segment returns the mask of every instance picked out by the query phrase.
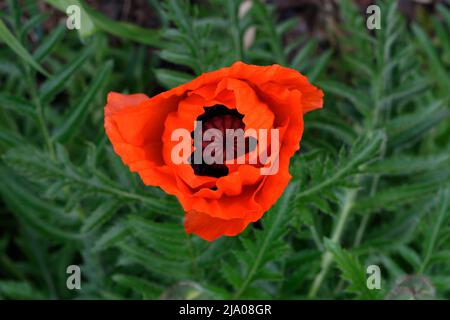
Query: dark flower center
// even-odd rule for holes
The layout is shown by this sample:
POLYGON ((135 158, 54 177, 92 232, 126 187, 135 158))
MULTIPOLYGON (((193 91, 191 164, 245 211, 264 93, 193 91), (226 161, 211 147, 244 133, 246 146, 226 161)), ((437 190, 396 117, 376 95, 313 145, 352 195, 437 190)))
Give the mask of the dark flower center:
MULTIPOLYGON (((197 121, 201 121, 202 127, 201 137, 203 137, 204 132, 210 129, 218 129, 222 134, 223 140, 222 149, 223 161, 220 163, 206 164, 203 160, 201 164, 194 164, 193 158, 194 154, 191 155, 190 162, 195 174, 199 176, 209 176, 219 178, 228 174, 228 169, 225 164, 226 154, 227 156, 226 150, 231 149, 233 159, 240 156, 237 146, 237 139, 235 139, 233 148, 227 148, 226 133, 227 128, 236 130, 240 129, 245 130, 245 125, 242 120, 244 116, 234 109, 229 109, 222 105, 216 105, 211 107, 204 107, 205 112, 197 118, 197 121)), ((194 141, 195 146, 201 146, 202 150, 202 155, 204 150, 209 144, 213 143, 213 141, 194 141)), ((190 133, 195 140, 194 132, 190 133)), ((247 148, 244 152, 248 152, 247 148)), ((214 151, 212 155, 214 156, 214 151)))

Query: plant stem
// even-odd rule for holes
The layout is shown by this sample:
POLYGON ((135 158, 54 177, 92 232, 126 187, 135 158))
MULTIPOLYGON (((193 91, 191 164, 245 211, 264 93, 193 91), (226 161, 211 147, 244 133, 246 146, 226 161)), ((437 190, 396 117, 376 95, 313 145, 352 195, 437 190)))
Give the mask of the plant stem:
POLYGON ((309 229, 310 229, 314 242, 319 250, 322 251, 324 249, 320 238, 316 228, 315 225, 311 225, 309 229))
POLYGON ((370 218, 370 214, 366 214, 362 219, 358 228, 353 245, 353 247, 358 247, 361 242, 365 232, 368 222, 370 218))
MULTIPOLYGON (((339 212, 338 220, 333 231, 331 239, 333 243, 339 244, 344 229, 354 203, 355 198, 357 193, 357 189, 350 189, 346 191, 340 213, 339 212)), ((308 294, 308 298, 314 298, 319 290, 322 283, 329 270, 332 260, 332 254, 327 251, 322 254, 321 270, 315 278, 308 294)))
MULTIPOLYGON (((361 221, 354 240, 353 247, 358 247, 361 242, 368 223, 370 218, 370 214, 368 213, 366 214, 365 214, 361 221)), ((380 175, 375 175, 372 181, 370 193, 370 196, 374 196, 376 192, 378 186, 379 178, 380 180, 380 175)), ((384 156, 384 151, 383 154, 384 156)))

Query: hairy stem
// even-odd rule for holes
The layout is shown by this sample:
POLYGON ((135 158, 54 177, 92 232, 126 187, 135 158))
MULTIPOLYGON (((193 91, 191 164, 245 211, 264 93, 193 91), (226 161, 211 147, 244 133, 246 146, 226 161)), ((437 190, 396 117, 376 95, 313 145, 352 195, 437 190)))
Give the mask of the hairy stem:
MULTIPOLYGON (((331 239, 333 243, 339 244, 342 234, 345 228, 345 225, 349 217, 357 193, 357 189, 350 189, 346 191, 337 222, 334 228, 331 239)), ((324 279, 328 272, 331 265, 332 259, 332 255, 329 251, 325 251, 322 256, 321 269, 319 273, 315 278, 308 294, 308 298, 314 298, 319 290, 324 279)))

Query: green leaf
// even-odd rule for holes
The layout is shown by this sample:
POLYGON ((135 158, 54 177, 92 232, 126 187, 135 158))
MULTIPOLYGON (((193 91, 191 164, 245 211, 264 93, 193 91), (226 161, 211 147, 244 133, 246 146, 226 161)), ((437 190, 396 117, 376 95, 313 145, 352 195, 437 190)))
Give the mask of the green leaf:
POLYGON ((229 263, 225 261, 221 264, 221 268, 220 270, 222 275, 227 282, 230 283, 233 287, 238 288, 242 282, 242 278, 240 272, 239 274, 239 270, 229 263))
POLYGON ((116 245, 128 237, 131 233, 130 229, 126 225, 123 221, 117 223, 111 227, 106 230, 95 242, 92 250, 95 252, 101 251, 116 245))
POLYGON ((83 124, 93 104, 92 103, 95 97, 108 80, 108 79, 113 67, 112 61, 107 61, 99 70, 95 77, 89 85, 89 89, 84 94, 79 104, 73 106, 69 110, 62 123, 57 129, 53 135, 53 140, 58 141, 65 142, 77 134, 77 133, 83 126, 83 124))
POLYGON ((150 282, 140 277, 130 275, 122 274, 114 274, 112 277, 113 281, 114 281, 122 286, 139 293, 142 294, 143 299, 153 299, 158 297, 162 293, 163 289, 160 285, 150 282))
POLYGON ((0 127, 0 144, 5 145, 9 147, 13 147, 25 144, 26 142, 23 137, 13 131, 0 127))
POLYGON ((29 19, 26 23, 22 25, 19 31, 20 37, 20 39, 24 39, 24 38, 32 29, 36 28, 40 25, 49 17, 49 13, 43 13, 35 15, 29 19))
POLYGON ((86 233, 96 229, 110 220, 116 212, 118 208, 118 202, 111 199, 107 199, 107 201, 99 205, 95 211, 91 214, 89 216, 85 221, 81 229, 81 233, 86 233))
POLYGON ((48 36, 44 37, 44 39, 37 49, 34 51, 33 56, 35 60, 39 62, 40 61, 44 59, 55 47, 62 38, 67 30, 62 26, 57 26, 48 36))
POLYGON ((388 142, 390 146, 397 147, 403 145, 410 145, 422 137, 430 130, 436 127, 436 125, 446 119, 450 116, 450 111, 444 106, 444 102, 438 99, 431 104, 421 108, 414 112, 403 113, 384 124, 387 134, 389 138, 388 142))
POLYGON ((275 23, 268 6, 260 1, 252 1, 253 7, 252 9, 260 23, 257 27, 257 29, 261 30, 269 44, 271 48, 273 54, 273 58, 278 64, 283 65, 287 64, 286 57, 284 54, 282 40, 280 35, 277 31, 275 23))
MULTIPOLYGON (((258 242, 256 252, 251 252, 245 251, 241 253, 247 252, 253 256, 242 278, 242 281, 238 287, 233 297, 234 299, 238 299, 242 297, 256 278, 259 272, 266 263, 268 255, 276 253, 279 257, 281 251, 279 246, 275 249, 275 244, 280 245, 276 240, 281 238, 280 229, 281 226, 285 227, 284 222, 290 210, 290 202, 292 199, 296 189, 296 184, 292 182, 286 189, 282 197, 277 202, 274 208, 267 213, 268 217, 266 218, 264 231, 258 234, 257 240, 258 242)), ((240 259, 241 263, 247 259, 245 259, 240 259)))
POLYGON ((330 167, 321 163, 317 163, 317 172, 312 174, 313 178, 310 186, 302 185, 302 189, 296 196, 297 201, 304 201, 304 198, 310 197, 318 192, 322 192, 331 186, 342 181, 346 177, 358 172, 361 167, 375 160, 377 155, 380 151, 385 139, 384 133, 380 131, 376 131, 371 135, 359 138, 353 145, 347 156, 340 159, 337 165, 330 167))
POLYGON ((6 168, 0 168, 0 177, 3 182, 0 186, 0 192, 8 206, 10 206, 14 213, 35 229, 45 235, 61 241, 78 241, 82 238, 76 233, 64 230, 54 224, 50 223, 43 216, 51 214, 53 219, 58 215, 63 216, 60 211, 61 209, 37 197, 36 194, 27 189, 8 174, 6 168))
POLYGON ((13 300, 27 300, 44 299, 48 298, 47 294, 46 294, 35 288, 28 282, 16 281, 0 280, 0 297, 4 297, 13 300))
POLYGON ((448 220, 447 225, 450 221, 449 217, 450 209, 449 211, 450 188, 440 190, 436 197, 436 208, 433 214, 433 220, 434 222, 428 236, 427 235, 426 240, 424 246, 423 262, 420 268, 420 272, 424 272, 428 265, 437 246, 438 237, 443 228, 444 228, 446 219, 448 220))
POLYGON ((355 107, 361 114, 366 114, 370 107, 369 102, 366 95, 361 92, 354 89, 343 83, 331 80, 324 80, 319 83, 320 87, 326 92, 335 94, 336 95, 348 99, 355 107))
POLYGON ((324 52, 323 52, 314 62, 311 68, 307 71, 307 75, 310 82, 314 82, 326 67, 333 53, 332 50, 328 50, 324 52))
POLYGON ((366 170, 368 172, 389 175, 408 175, 427 171, 431 169, 435 169, 446 166, 450 166, 450 153, 444 153, 442 154, 437 154, 425 156, 397 155, 378 161, 370 165, 366 170))
POLYGON ((143 28, 132 24, 123 22, 119 22, 112 20, 100 13, 90 7, 83 2, 80 1, 83 9, 84 9, 95 26, 96 27, 104 32, 109 33, 120 38, 135 41, 140 43, 157 47, 161 46, 160 39, 160 34, 159 30, 155 30, 143 28))
POLYGON ((163 223, 157 223, 132 214, 129 218, 129 224, 135 237, 142 240, 143 243, 146 243, 146 246, 151 248, 170 259, 172 261, 183 261, 189 258, 188 238, 181 223, 177 224, 167 222, 163 223))
POLYGON ((366 282, 367 280, 365 270, 356 257, 349 252, 343 249, 337 244, 333 242, 329 239, 325 238, 324 241, 325 248, 332 253, 334 260, 341 272, 341 275, 343 279, 350 283, 347 289, 350 292, 356 294, 358 298, 363 299, 377 299, 378 295, 376 290, 370 290, 367 286, 366 282))
POLYGON ((112 195, 119 199, 137 202, 148 206, 154 210, 161 213, 170 215, 178 213, 178 208, 173 201, 166 199, 157 199, 153 196, 147 194, 146 196, 121 189, 116 183, 96 170, 92 171, 87 171, 85 167, 78 167, 72 164, 64 147, 58 144, 56 146, 57 155, 56 159, 52 158, 48 154, 29 146, 22 146, 9 150, 3 157, 8 166, 12 168, 21 175, 38 183, 48 186, 48 182, 64 182, 65 186, 70 188, 75 195, 71 198, 77 201, 84 197, 89 196, 93 193, 112 195))
POLYGON ((5 93, 0 93, 0 106, 5 109, 13 111, 26 116, 32 116, 32 117, 36 115, 35 110, 33 106, 29 101, 19 97, 10 95, 5 93))
POLYGON ((437 83, 442 89, 447 91, 450 86, 450 79, 446 70, 438 56, 431 41, 429 36, 416 24, 413 24, 412 29, 416 37, 419 46, 426 56, 426 62, 430 67, 435 75, 435 79, 437 83))
POLYGON ((417 200, 421 198, 428 198, 431 193, 436 191, 443 185, 450 183, 449 173, 445 173, 433 181, 429 181, 405 184, 398 186, 393 185, 387 188, 384 188, 373 196, 366 196, 360 199, 355 206, 355 210, 367 210, 376 211, 381 209, 392 208, 413 200, 417 200))
POLYGON ((391 92, 382 99, 381 104, 384 105, 396 102, 397 101, 401 101, 404 103, 408 101, 408 99, 412 99, 417 97, 420 93, 424 91, 430 86, 431 82, 430 80, 425 78, 421 78, 413 82, 408 82, 396 88, 395 91, 391 92))
POLYGON ((62 67, 59 71, 45 82, 40 88, 40 97, 43 102, 47 102, 51 100, 58 92, 64 89, 66 83, 73 74, 82 67, 84 63, 89 57, 93 52, 93 47, 89 46, 84 49, 78 56, 67 65, 62 67))
POLYGON ((348 125, 345 121, 336 117, 329 117, 325 115, 324 116, 313 118, 315 119, 309 119, 305 124, 307 132, 311 128, 315 128, 323 132, 328 132, 334 137, 335 137, 349 145, 353 144, 357 138, 357 134, 352 127, 348 125))
POLYGON ((317 41, 308 41, 301 49, 299 49, 293 58, 291 62, 291 64, 292 68, 297 69, 302 69, 303 65, 303 64, 307 58, 311 56, 312 52, 316 49, 317 45, 317 41))
POLYGON ((167 69, 155 69, 155 74, 158 81, 160 83, 167 89, 169 89, 173 88, 190 81, 193 79, 193 76, 183 72, 167 69))
POLYGON ((38 71, 47 77, 51 76, 44 70, 34 59, 28 52, 20 43, 8 29, 0 18, 0 39, 24 61, 38 71))
POLYGON ((182 65, 195 69, 196 68, 192 67, 196 65, 196 61, 190 56, 186 54, 173 51, 171 50, 165 49, 160 51, 159 55, 162 59, 175 64, 182 65))
POLYGON ((165 259, 161 256, 149 250, 147 250, 140 246, 133 244, 121 242, 119 246, 123 253, 127 255, 132 261, 142 266, 151 272, 163 277, 167 278, 184 279, 189 276, 189 269, 187 263, 182 261, 172 261, 165 259))
POLYGON ((438 3, 437 6, 437 11, 443 16, 448 28, 450 28, 450 10, 443 5, 444 4, 438 3))

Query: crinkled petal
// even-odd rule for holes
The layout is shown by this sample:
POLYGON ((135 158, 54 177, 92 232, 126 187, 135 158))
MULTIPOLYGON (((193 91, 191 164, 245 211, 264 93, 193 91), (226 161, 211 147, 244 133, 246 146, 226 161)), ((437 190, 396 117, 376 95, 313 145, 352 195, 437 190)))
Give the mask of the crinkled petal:
POLYGON ((245 229, 249 222, 247 222, 243 219, 226 219, 214 218, 207 214, 194 211, 186 212, 184 225, 187 234, 193 233, 208 241, 214 241, 219 237, 224 235, 229 236, 234 236, 240 233, 245 229))

